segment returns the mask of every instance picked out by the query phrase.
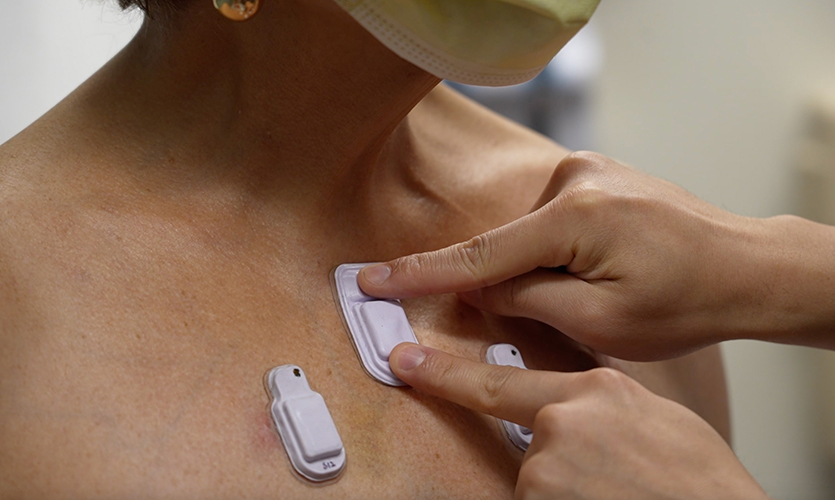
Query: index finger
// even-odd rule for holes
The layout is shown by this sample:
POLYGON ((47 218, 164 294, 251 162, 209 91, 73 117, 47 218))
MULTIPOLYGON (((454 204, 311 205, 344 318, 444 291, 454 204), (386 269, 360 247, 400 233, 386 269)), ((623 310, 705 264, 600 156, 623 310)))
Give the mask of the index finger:
POLYGON ((474 362, 433 349, 415 344, 405 343, 399 345, 392 351, 389 361, 395 375, 403 381, 421 391, 450 401, 465 407, 525 426, 532 427, 538 411, 547 404, 568 400, 568 385, 575 374, 569 373, 535 371, 506 366, 500 366, 474 362))
POLYGON ((560 234, 557 221, 548 219, 547 208, 543 208, 505 225, 465 241, 439 250, 406 256, 385 263, 368 266, 359 272, 358 279, 361 289, 372 296, 384 298, 408 298, 432 294, 471 291, 498 283, 529 272, 539 267, 556 267, 568 264, 573 256, 569 244, 553 241, 550 234, 560 234))

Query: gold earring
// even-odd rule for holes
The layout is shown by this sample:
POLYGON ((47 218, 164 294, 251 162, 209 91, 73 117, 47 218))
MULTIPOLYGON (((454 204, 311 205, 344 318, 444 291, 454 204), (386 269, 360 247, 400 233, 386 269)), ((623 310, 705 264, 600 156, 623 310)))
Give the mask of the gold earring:
POLYGON ((213 0, 214 7, 222 14, 229 19, 236 21, 243 21, 248 19, 255 15, 258 11, 260 6, 260 0, 213 0))

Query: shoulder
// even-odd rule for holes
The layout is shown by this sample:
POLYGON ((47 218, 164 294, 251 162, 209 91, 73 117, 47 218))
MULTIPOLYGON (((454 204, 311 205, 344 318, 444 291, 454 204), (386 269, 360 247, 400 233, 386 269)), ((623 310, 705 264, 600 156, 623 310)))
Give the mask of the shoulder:
POLYGON ((0 337, 9 337, 20 325, 15 326, 32 303, 31 274, 41 272, 39 255, 49 250, 43 245, 46 240, 52 241, 60 238, 55 226, 54 206, 61 204, 60 195, 60 180, 48 175, 55 163, 45 152, 47 140, 40 140, 42 130, 25 131, 0 146, 0 337))
POLYGON ((56 180, 47 174, 54 162, 44 141, 38 141, 39 132, 30 127, 0 146, 0 211, 3 215, 0 219, 0 248, 6 247, 15 242, 14 234, 21 224, 26 224, 29 218, 44 214, 44 205, 54 198, 53 194, 56 186, 56 180))
MULTIPOLYGON (((26 213, 34 213, 38 197, 36 186, 40 183, 43 187, 43 182, 38 183, 35 177, 36 170, 31 165, 37 165, 39 161, 27 145, 26 134, 22 133, 0 146, 0 214, 0 253, 6 254, 10 247, 14 245, 16 228, 20 225, 26 213)), ((6 263, 5 257, 1 262, 6 263)))
MULTIPOLYGON (((20 259, 20 233, 26 217, 20 217, 25 210, 25 204, 21 200, 26 197, 22 192, 28 189, 20 180, 22 169, 27 160, 17 146, 17 139, 12 140, 0 146, 0 215, 0 276, 0 347, 0 351, 13 352, 12 346, 20 317, 21 301, 21 285, 17 276, 18 263, 20 259)), ((9 366, 0 366, 1 371, 9 366)))
POLYGON ((570 152, 548 138, 507 119, 487 109, 442 84, 430 93, 415 109, 409 118, 422 146, 434 160, 430 163, 442 171, 432 172, 433 176, 445 179, 449 186, 455 186, 464 203, 473 203, 480 212, 488 215, 487 225, 497 226, 514 220, 528 213, 547 184, 559 162, 570 152))

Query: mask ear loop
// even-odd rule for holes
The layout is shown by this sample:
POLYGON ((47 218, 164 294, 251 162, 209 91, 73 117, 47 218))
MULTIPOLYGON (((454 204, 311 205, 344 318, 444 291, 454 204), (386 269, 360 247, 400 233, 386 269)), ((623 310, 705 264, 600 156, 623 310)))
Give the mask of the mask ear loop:
POLYGON ((256 14, 260 7, 261 0, 212 0, 215 8, 223 15, 227 18, 236 21, 244 21, 250 18, 256 14))

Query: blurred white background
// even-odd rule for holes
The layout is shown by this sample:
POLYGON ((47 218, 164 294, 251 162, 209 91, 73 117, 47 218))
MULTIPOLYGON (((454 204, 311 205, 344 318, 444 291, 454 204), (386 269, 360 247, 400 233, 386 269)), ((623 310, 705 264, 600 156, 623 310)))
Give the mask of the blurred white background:
POLYGON ((48 110, 86 79, 127 43, 136 32, 141 22, 141 12, 123 13, 117 6, 117 0, 28 0, 15 3, 14 8, 0 18, 0 89, 0 144, 7 140, 48 110))
MULTIPOLYGON (((596 35, 595 57, 602 56, 599 68, 584 91, 583 137, 576 141, 687 188, 697 195, 730 211, 751 216, 767 216, 796 211, 802 192, 796 170, 808 103, 818 94, 835 91, 835 3, 830 0, 761 0, 674 2, 657 0, 603 1, 590 27, 596 35)), ((832 446, 826 447, 825 435, 833 430, 833 416, 824 412, 825 405, 834 402, 832 385, 822 377, 828 358, 811 350, 743 341, 728 344, 725 349, 731 397, 735 448, 746 466, 774 498, 784 500, 819 500, 835 498, 832 446)), ((40 116, 118 51, 134 35, 142 18, 136 13, 122 14, 115 6, 115 0, 32 0, 16 2, 13 15, 0 16, 0 144, 40 116)))

